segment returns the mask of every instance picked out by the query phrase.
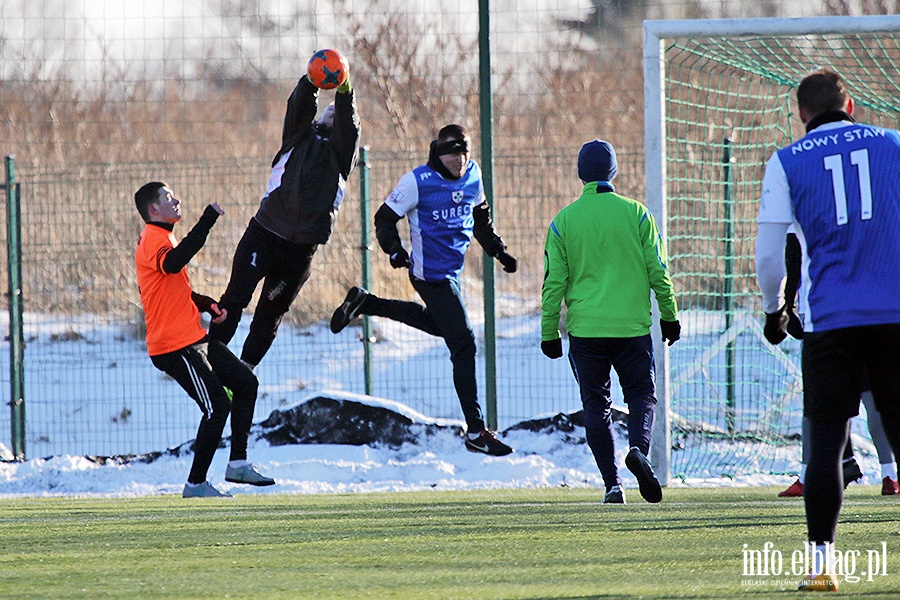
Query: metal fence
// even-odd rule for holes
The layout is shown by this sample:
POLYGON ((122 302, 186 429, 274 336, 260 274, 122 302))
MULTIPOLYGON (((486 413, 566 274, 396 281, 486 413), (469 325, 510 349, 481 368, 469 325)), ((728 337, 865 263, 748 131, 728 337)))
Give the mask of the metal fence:
MULTIPOLYGON (((269 172, 267 163, 243 163, 94 165, 75 169, 17 170, 22 193, 22 265, 25 343, 26 455, 142 453, 183 443, 195 433, 197 410, 179 388, 151 366, 143 340, 143 318, 134 274, 133 251, 142 223, 133 206, 132 193, 148 180, 161 179, 169 183, 183 201, 184 217, 175 232, 185 235, 209 201, 218 200, 227 212, 210 233, 208 243, 188 267, 194 289, 217 299, 227 283, 234 248, 255 208, 269 172)), ((540 185, 526 190, 514 182, 528 181, 530 172, 572 173, 574 156, 532 157, 498 155, 495 168, 504 175, 496 203, 496 227, 519 260, 519 271, 511 276, 497 269, 495 295, 497 299, 497 415, 500 428, 549 412, 577 410, 581 403, 566 362, 545 360, 538 349, 543 237, 554 213, 580 193, 581 183, 572 175, 559 190, 540 185), (522 194, 516 205, 505 198, 515 193, 522 194)), ((349 286, 360 285, 362 274, 360 171, 354 173, 332 240, 315 254, 312 276, 293 305, 270 352, 259 367, 261 389, 255 420, 322 389, 365 394, 362 331, 357 325, 335 337, 327 329, 327 320, 349 286)), ((374 319, 375 342, 371 350, 372 394, 398 401, 431 417, 462 418, 452 383, 449 355, 441 340, 381 319, 374 319)), ((374 213, 401 174, 423 160, 374 152, 368 154, 370 214, 374 213)), ((480 391, 485 391, 481 249, 473 242, 463 277, 464 296, 478 334, 480 391)), ((416 299, 404 272, 393 270, 373 240, 372 291, 380 296, 416 299)), ((9 351, 0 346, 0 394, 10 389, 9 351)), ((622 173, 639 171, 640 154, 620 155, 622 173)), ((238 353, 250 318, 247 314, 231 347, 238 353)), ((0 410, 0 432, 10 432, 9 412, 0 410)))
MULTIPOLYGON (((0 5, 0 153, 16 155, 22 191, 22 272, 27 455, 149 452, 190 439, 196 427, 196 409, 151 367, 144 351, 132 253, 141 225, 130 198, 139 185, 153 179, 165 179, 186 201, 182 235, 209 201, 218 200, 228 211, 189 270, 196 290, 216 298, 225 286, 233 251, 268 179, 268 163, 277 148, 285 100, 313 50, 334 46, 348 57, 370 159, 373 212, 402 173, 424 161, 430 139, 441 125, 456 121, 468 126, 480 147, 479 58, 489 40, 493 122, 495 223, 521 265, 515 276, 497 272, 497 408, 500 427, 547 412, 578 408, 577 392, 565 361, 536 360, 543 237, 550 218, 581 191, 573 164, 580 144, 597 136, 613 142, 620 156, 619 192, 643 198, 643 99, 641 27, 644 18, 799 16, 858 10, 851 2, 761 2, 517 0, 436 2, 379 0, 152 2, 100 3, 87 0, 9 0, 0 5), (488 29, 479 30, 479 11, 488 8, 488 29)), ((319 335, 326 319, 348 286, 361 282, 359 181, 357 172, 332 241, 316 255, 312 276, 293 307, 272 352, 260 366, 261 391, 256 420, 320 388, 363 392, 362 346, 355 328, 335 339, 319 335)), ((459 417, 445 350, 438 341, 378 321, 373 352, 373 393, 397 399, 431 416, 459 417)), ((372 287, 380 295, 413 299, 410 284, 376 252, 372 287)), ((468 258, 463 290, 477 329, 481 330, 482 256, 475 245, 468 258)), ((8 352, 0 347, 0 395, 10 388, 8 352)), ((862 11, 895 10, 893 3, 863 3, 862 11)), ((11 428, 7 411, 0 411, 0 443, 11 428)))

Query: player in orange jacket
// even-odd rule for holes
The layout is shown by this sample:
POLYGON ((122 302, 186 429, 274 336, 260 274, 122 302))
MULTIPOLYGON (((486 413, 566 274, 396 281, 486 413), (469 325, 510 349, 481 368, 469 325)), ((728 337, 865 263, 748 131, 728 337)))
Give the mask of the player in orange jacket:
POLYGON ((200 322, 200 311, 211 313, 214 322, 224 320, 226 313, 210 298, 193 292, 185 266, 203 246, 211 228, 223 211, 216 202, 208 206, 199 221, 179 244, 173 233, 174 225, 182 219, 180 202, 164 182, 152 182, 144 185, 135 194, 135 206, 146 224, 140 236, 135 255, 138 285, 145 314, 147 348, 153 365, 176 380, 201 409, 202 415, 194 447, 194 459, 182 497, 222 497, 231 495, 219 491, 207 481, 207 472, 220 441, 226 420, 231 411, 232 434, 230 456, 225 476, 226 481, 260 486, 273 485, 275 481, 258 473, 247 460, 247 443, 257 396, 258 382, 253 372, 220 342, 210 339, 200 322), (226 388, 233 393, 233 405, 226 388))

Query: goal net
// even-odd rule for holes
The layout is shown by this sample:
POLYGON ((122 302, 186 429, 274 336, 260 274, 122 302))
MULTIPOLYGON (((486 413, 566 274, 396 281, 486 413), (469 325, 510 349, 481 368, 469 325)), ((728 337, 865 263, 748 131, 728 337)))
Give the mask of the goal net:
MULTIPOLYGON (((652 459, 666 477, 684 478, 796 473, 799 467, 802 406, 799 342, 790 338, 775 348, 763 339, 761 298, 755 277, 754 250, 758 204, 765 164, 772 152, 803 135, 803 127, 796 115, 795 87, 814 68, 832 67, 846 79, 856 106, 855 116, 869 124, 897 128, 900 114, 900 16, 875 17, 829 17, 802 19, 743 19, 704 21, 645 21, 644 29, 646 197, 665 235, 683 328, 682 340, 670 349, 657 346, 659 405, 652 459)), ((864 419, 853 419, 854 447, 864 453, 872 452, 864 419)))

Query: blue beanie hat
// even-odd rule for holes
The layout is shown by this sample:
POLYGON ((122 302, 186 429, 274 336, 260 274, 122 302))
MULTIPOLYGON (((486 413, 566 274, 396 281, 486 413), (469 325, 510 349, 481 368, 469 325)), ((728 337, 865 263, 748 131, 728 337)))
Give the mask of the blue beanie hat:
POLYGON ((592 182, 597 181, 610 182, 617 176, 617 162, 615 150, 610 143, 596 139, 583 145, 579 153, 577 166, 579 179, 585 182, 592 182))

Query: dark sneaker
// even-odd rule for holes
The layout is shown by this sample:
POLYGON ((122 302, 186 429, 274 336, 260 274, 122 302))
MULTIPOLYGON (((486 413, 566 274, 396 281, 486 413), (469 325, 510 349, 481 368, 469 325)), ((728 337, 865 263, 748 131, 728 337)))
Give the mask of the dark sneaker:
POLYGON ((898 484, 898 481, 888 476, 883 478, 882 485, 881 495, 900 495, 900 484, 898 484))
POLYGON ((802 497, 804 492, 804 485, 798 478, 795 482, 791 484, 788 488, 778 494, 778 497, 802 497))
POLYGON ((482 430, 477 438, 471 439, 466 435, 465 447, 470 451, 484 453, 493 456, 504 456, 513 452, 513 449, 497 439, 493 433, 487 430, 482 430))
POLYGON ((844 487, 846 489, 850 483, 862 479, 863 474, 855 458, 851 458, 842 463, 842 467, 844 487))
POLYGON ((226 466, 225 480, 229 482, 247 484, 257 486, 270 486, 275 484, 275 480, 262 475, 254 469, 253 465, 248 464, 238 467, 226 466))
POLYGON ((634 474, 638 482, 640 495, 648 502, 653 503, 659 503, 662 498, 662 489, 656 477, 648 460, 638 448, 632 447, 626 457, 625 462, 626 467, 634 474))
POLYGON ((606 492, 602 502, 604 504, 626 504, 624 492, 619 485, 615 485, 606 492))
POLYGON ((219 498, 232 497, 231 494, 220 492, 207 481, 200 484, 196 484, 186 483, 183 492, 183 498, 208 497, 215 497, 219 498))
POLYGON ((336 334, 343 330, 357 315, 365 299, 369 295, 366 290, 360 287, 353 287, 348 292, 342 304, 334 312, 331 319, 330 326, 331 331, 336 334))

